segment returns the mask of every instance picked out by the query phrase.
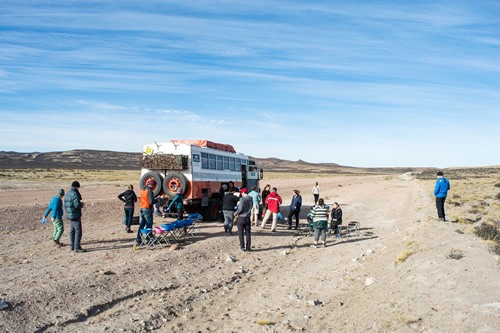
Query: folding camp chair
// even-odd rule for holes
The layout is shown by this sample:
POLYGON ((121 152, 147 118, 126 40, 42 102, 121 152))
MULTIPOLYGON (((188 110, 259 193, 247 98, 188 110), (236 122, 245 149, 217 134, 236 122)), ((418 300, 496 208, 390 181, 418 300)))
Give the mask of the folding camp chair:
POLYGON ((200 232, 198 225, 202 220, 202 215, 198 213, 194 213, 196 214, 189 214, 187 219, 192 221, 193 222, 189 227, 189 232, 192 234, 194 234, 194 232, 200 232))
POLYGON ((163 229, 164 228, 158 227, 154 227, 153 232, 157 242, 160 245, 170 245, 170 242, 167 237, 168 232, 163 229))
POLYGON ((360 235, 360 223, 356 221, 352 221, 347 224, 347 237, 352 237, 356 236, 359 237, 360 235))
POLYGON ((171 223, 167 224, 162 224, 161 227, 165 232, 165 237, 166 237, 170 236, 171 238, 176 239, 175 229, 175 225, 174 223, 171 223))
POLYGON ((154 246, 157 242, 156 238, 153 233, 152 228, 143 228, 145 229, 140 229, 140 238, 141 242, 136 246, 134 246, 134 249, 144 247, 148 247, 154 246))

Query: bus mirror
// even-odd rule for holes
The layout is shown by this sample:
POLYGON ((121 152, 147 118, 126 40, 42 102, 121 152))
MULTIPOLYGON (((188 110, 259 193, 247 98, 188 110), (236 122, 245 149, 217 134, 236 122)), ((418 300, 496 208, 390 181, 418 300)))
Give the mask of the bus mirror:
POLYGON ((261 170, 260 168, 259 179, 263 179, 264 172, 262 168, 261 170))

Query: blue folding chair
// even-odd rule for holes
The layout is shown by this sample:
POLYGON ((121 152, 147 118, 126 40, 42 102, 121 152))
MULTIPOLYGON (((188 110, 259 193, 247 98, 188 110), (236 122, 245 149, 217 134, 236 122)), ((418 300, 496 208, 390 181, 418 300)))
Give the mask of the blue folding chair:
POLYGON ((203 219, 201 214, 197 213, 193 213, 195 214, 189 214, 187 219, 192 221, 193 222, 190 226, 190 233, 193 234, 195 233, 193 232, 200 232, 198 225, 202 220, 203 219))
POLYGON ((175 225, 174 223, 170 223, 168 224, 162 224, 161 227, 164 231, 165 230, 167 238, 169 236, 175 239, 177 238, 175 232, 175 225))
MULTIPOLYGON (((153 234, 152 229, 153 228, 144 228, 139 230, 141 242, 136 246, 139 248, 144 247, 148 247, 154 246, 157 241, 153 234)), ((136 248, 135 246, 134 249, 136 248)))

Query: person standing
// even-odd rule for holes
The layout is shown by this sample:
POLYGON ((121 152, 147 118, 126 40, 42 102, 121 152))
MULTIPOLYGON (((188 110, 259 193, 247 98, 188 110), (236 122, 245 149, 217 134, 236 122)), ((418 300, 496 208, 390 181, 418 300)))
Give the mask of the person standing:
POLYGON ((267 184, 264 188, 261 193, 262 207, 262 212, 261 216, 264 217, 265 213, 266 213, 267 209, 266 199, 270 192, 271 187, 270 184, 267 184))
POLYGON ((320 190, 318 182, 316 182, 312 189, 311 194, 313 194, 314 198, 314 204, 317 205, 320 193, 320 190))
POLYGON ((167 212, 169 212, 171 207, 175 205, 177 212, 177 221, 182 220, 183 218, 183 196, 182 194, 183 192, 181 187, 178 187, 176 191, 176 195, 169 205, 167 209, 167 212))
POLYGON ((134 191, 133 190, 133 185, 128 185, 128 189, 124 192, 118 195, 118 199, 119 199, 125 203, 124 206, 124 214, 126 229, 125 229, 127 233, 132 233, 131 226, 133 219, 135 202, 137 202, 137 197, 134 191))
POLYGON ((258 220, 259 209, 259 205, 261 198, 260 194, 256 191, 256 187, 252 186, 251 190, 248 194, 252 199, 253 200, 253 204, 251 214, 251 223, 253 226, 257 226, 258 220))
POLYGON ((232 230, 234 217, 235 208, 238 202, 238 197, 234 195, 234 187, 228 190, 225 194, 223 199, 222 210, 224 218, 224 231, 226 235, 232 234, 232 230))
POLYGON ((325 204, 323 199, 320 198, 317 205, 313 206, 311 212, 311 216, 313 221, 312 226, 314 230, 314 244, 310 247, 316 247, 321 234, 321 238, 323 247, 326 247, 326 233, 328 226, 329 206, 325 204))
POLYGON ((288 229, 289 231, 292 227, 292 217, 295 216, 296 221, 295 230, 299 229, 298 228, 299 222, 299 216, 301 208, 302 202, 302 198, 300 194, 300 191, 296 189, 293 190, 293 195, 291 201, 288 218, 288 229))
POLYGON ((340 238, 340 226, 342 223, 342 210, 338 203, 334 202, 331 214, 331 229, 334 230, 335 235, 337 239, 340 238))
POLYGON ((449 180, 445 178, 442 171, 437 171, 437 179, 434 191, 434 194, 436 198, 436 205, 439 221, 446 221, 444 205, 447 195, 447 193, 450 189, 450 184, 449 180))
POLYGON ((72 181, 71 188, 66 195, 64 199, 64 207, 66 212, 67 218, 70 222, 70 226, 69 241, 71 250, 77 253, 87 252, 87 250, 81 248, 82 228, 81 220, 82 214, 82 209, 84 206, 84 202, 82 201, 82 197, 79 191, 80 185, 79 181, 72 181))
POLYGON ((153 221, 153 217, 154 199, 153 189, 157 184, 155 180, 151 178, 147 180, 146 185, 143 190, 140 191, 140 223, 137 234, 136 239, 136 244, 137 246, 141 244, 141 229, 148 228, 152 228, 153 221))
POLYGON ((276 230, 277 222, 278 218, 278 214, 280 210, 280 206, 282 203, 282 198, 278 195, 276 187, 273 187, 270 194, 266 197, 266 201, 267 208, 268 208, 266 212, 263 220, 261 226, 263 228, 272 214, 273 218, 272 223, 271 232, 275 232, 276 230))
POLYGON ((62 217, 63 217, 63 205, 62 198, 64 197, 65 193, 64 189, 60 189, 56 195, 52 199, 48 207, 43 216, 45 219, 52 211, 51 218, 53 223, 54 229, 52 238, 55 245, 62 246, 63 244, 59 241, 63 233, 64 229, 62 217))
POLYGON ((240 247, 240 251, 251 251, 251 215, 253 204, 253 200, 247 193, 247 189, 243 187, 240 191, 241 198, 239 200, 237 209, 235 213, 238 217, 237 224, 240 247), (246 241, 246 245, 244 237, 245 235, 246 241))

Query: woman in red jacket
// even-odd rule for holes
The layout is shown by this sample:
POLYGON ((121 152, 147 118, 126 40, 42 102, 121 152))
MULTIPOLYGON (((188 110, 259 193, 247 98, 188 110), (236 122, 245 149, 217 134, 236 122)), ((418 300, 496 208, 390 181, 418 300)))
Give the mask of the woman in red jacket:
POLYGON ((272 214, 273 217, 271 231, 274 232, 276 231, 277 222, 278 218, 278 214, 280 210, 280 206, 282 203, 282 198, 278 195, 276 187, 273 187, 271 192, 266 198, 265 203, 267 206, 267 210, 266 212, 263 220, 261 226, 263 228, 272 214))

